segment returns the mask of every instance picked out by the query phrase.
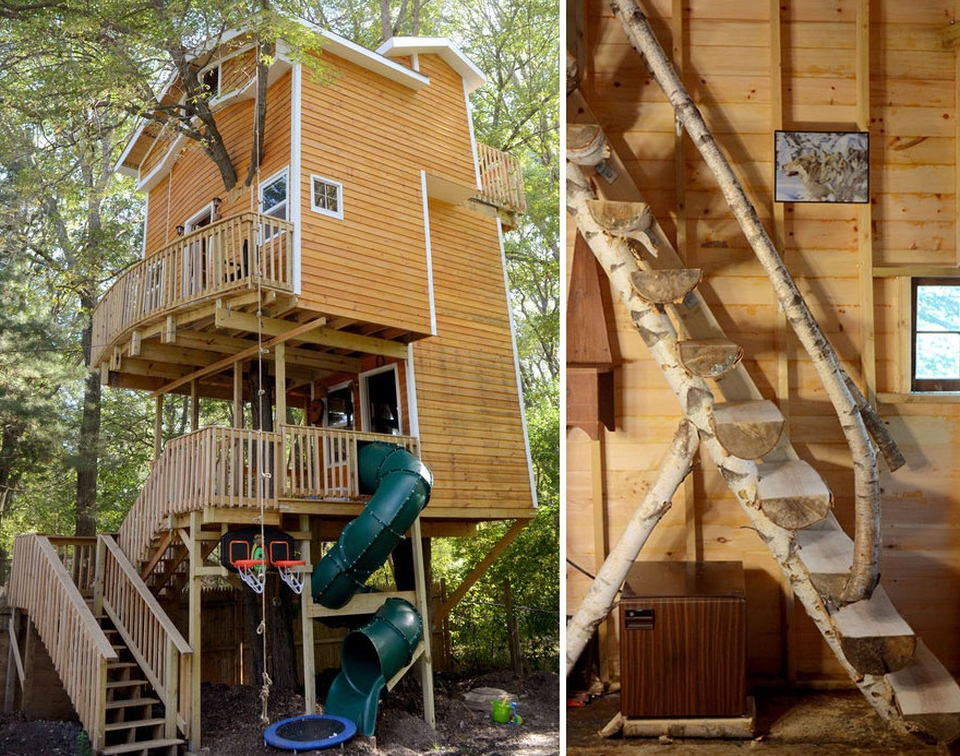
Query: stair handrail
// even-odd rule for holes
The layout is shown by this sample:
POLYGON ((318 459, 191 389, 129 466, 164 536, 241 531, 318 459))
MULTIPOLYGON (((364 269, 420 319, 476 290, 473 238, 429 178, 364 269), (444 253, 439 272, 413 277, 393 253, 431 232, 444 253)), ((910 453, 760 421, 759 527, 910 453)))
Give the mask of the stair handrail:
POLYGON ((177 727, 189 738, 190 708, 191 704, 189 684, 193 654, 192 648, 165 612, 126 556, 111 536, 101 534, 98 539, 98 568, 101 575, 102 595, 100 599, 103 608, 162 701, 165 711, 165 738, 175 738, 177 727))
POLYGON ((10 605, 26 612, 30 617, 74 706, 95 751, 102 750, 105 742, 107 664, 118 660, 117 655, 48 539, 42 534, 33 533, 16 535, 8 592, 10 605))

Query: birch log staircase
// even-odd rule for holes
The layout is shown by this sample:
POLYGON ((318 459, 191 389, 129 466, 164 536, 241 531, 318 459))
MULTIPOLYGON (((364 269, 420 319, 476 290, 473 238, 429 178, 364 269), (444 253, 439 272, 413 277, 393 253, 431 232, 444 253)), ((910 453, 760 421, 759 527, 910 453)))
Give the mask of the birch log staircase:
POLYGON ((944 742, 960 736, 960 687, 897 613, 881 585, 867 598, 848 604, 840 598, 854 559, 854 543, 830 512, 833 494, 813 467, 799 457, 783 431, 784 420, 773 402, 765 400, 740 361, 741 349, 724 333, 696 288, 702 272, 686 269, 642 199, 578 91, 571 95, 578 122, 567 127, 567 209, 601 264, 678 399, 686 417, 698 428, 702 447, 710 454, 834 654, 880 716, 902 730, 922 732, 944 742))
POLYGON ((95 751, 105 755, 136 754, 143 756, 174 756, 189 733, 189 699, 184 681, 190 680, 191 649, 110 535, 84 539, 51 538, 34 533, 16 537, 9 588, 9 603, 17 609, 11 627, 11 641, 17 637, 22 613, 29 617, 48 652, 95 751))

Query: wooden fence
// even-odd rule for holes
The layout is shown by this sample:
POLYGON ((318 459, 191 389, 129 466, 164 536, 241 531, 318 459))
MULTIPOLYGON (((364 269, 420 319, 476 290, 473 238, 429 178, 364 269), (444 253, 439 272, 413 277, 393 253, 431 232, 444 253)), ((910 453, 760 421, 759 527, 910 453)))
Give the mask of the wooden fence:
POLYGON ((477 148, 482 190, 476 198, 486 203, 520 213, 526 212, 526 202, 523 187, 523 176, 519 161, 514 157, 486 145, 478 143, 477 148))
POLYGON ((146 258, 129 267, 103 296, 93 315, 93 347, 91 365, 98 364, 105 349, 123 333, 149 320, 154 320, 190 303, 229 291, 260 285, 271 290, 293 292, 293 223, 249 211, 214 223, 177 238, 146 258))
POLYGON ((122 524, 118 537, 120 548, 133 563, 146 559, 155 533, 165 528, 170 514, 185 514, 211 506, 232 508, 275 509, 281 496, 330 500, 356 500, 360 495, 357 459, 358 443, 372 441, 383 441, 400 445, 418 455, 417 438, 299 426, 281 425, 278 433, 210 426, 171 440, 155 464, 137 500, 122 524))
POLYGON ((23 534, 16 537, 9 585, 9 604, 27 612, 32 619, 95 750, 102 750, 105 740, 105 720, 107 664, 117 660, 117 655, 89 609, 54 547, 45 536, 34 534, 23 534))

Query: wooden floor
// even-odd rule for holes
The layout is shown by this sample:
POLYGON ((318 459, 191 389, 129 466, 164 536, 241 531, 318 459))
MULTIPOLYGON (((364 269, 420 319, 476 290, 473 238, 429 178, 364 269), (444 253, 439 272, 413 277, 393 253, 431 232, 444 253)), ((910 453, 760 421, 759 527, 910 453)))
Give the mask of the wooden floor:
POLYGON ((589 756, 616 753, 626 756, 645 756, 652 753, 661 756, 741 756, 755 753, 773 756, 849 755, 864 756, 929 756, 952 753, 946 746, 929 745, 910 736, 900 736, 884 723, 856 690, 821 692, 764 689, 752 691, 757 707, 757 725, 753 740, 675 740, 668 746, 655 738, 601 739, 596 732, 611 720, 620 709, 620 694, 612 694, 595 699, 583 708, 567 708, 566 751, 567 756, 589 756))

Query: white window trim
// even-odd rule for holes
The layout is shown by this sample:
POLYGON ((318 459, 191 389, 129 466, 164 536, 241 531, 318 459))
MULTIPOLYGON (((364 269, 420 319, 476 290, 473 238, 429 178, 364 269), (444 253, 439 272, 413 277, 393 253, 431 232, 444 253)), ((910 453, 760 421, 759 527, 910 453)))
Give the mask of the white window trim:
POLYGON ((212 220, 215 213, 215 209, 212 201, 206 205, 185 221, 184 225, 185 233, 188 234, 197 229, 197 224, 201 221, 208 217, 212 220))
POLYGON ((208 102, 211 106, 222 99, 223 91, 223 76, 222 61, 218 61, 205 67, 199 72, 198 79, 202 84, 204 79, 208 73, 216 70, 217 74, 217 84, 216 93, 211 96, 208 102))
POLYGON ((371 432, 373 418, 370 414, 370 401, 368 384, 366 380, 372 376, 392 371, 394 376, 395 386, 395 394, 397 398, 397 423, 398 433, 403 434, 404 420, 402 411, 399 375, 399 368, 397 363, 392 363, 387 365, 362 372, 358 376, 360 395, 360 412, 361 426, 365 432, 371 432))
POLYGON ((285 204, 285 219, 289 218, 290 210, 290 183, 289 174, 290 176, 289 165, 265 179, 261 181, 259 185, 259 198, 258 203, 261 213, 268 214, 263 205, 264 199, 263 192, 264 188, 269 186, 276 181, 282 178, 286 179, 287 184, 285 204))
POLYGON ((343 211, 344 207, 343 196, 343 186, 341 182, 325 177, 314 174, 311 174, 309 187, 311 204, 311 210, 317 213, 330 217, 342 220, 344 216, 343 211), (326 184, 337 187, 338 205, 338 211, 334 212, 316 205, 315 202, 314 185, 316 181, 320 181, 326 184))

